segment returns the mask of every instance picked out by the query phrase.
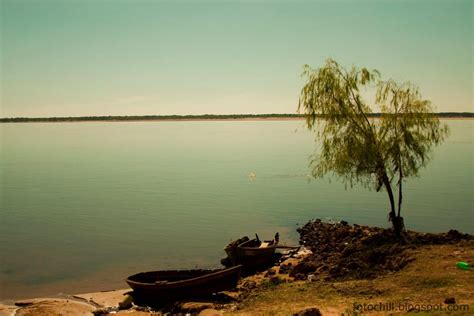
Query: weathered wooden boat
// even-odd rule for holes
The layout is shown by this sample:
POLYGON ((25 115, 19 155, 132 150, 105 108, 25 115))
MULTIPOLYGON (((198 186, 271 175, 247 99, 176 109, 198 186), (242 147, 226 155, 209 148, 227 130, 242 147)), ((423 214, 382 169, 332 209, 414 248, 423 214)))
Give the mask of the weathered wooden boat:
POLYGON ((279 245, 273 241, 261 241, 257 238, 254 239, 251 239, 242 243, 237 246, 236 251, 238 260, 237 264, 241 264, 245 267, 257 267, 266 266, 274 263, 275 259, 275 252, 279 245))
POLYGON ((224 266, 229 266, 238 265, 239 259, 237 256, 237 247, 241 244, 245 242, 251 240, 246 236, 245 236, 241 238, 230 242, 224 249, 227 255, 227 258, 222 259, 221 262, 224 266))
POLYGON ((218 292, 234 289, 237 285, 240 275, 242 266, 238 265, 230 268, 215 270, 180 270, 160 271, 144 272, 133 275, 127 278, 126 281, 133 290, 132 295, 135 301, 150 303, 159 303, 191 298, 205 297, 218 292))
POLYGON ((230 243, 225 248, 227 258, 220 261, 224 264, 227 264, 228 266, 241 264, 247 270, 267 266, 275 262, 275 251, 279 248, 285 248, 287 247, 278 245, 279 240, 279 236, 278 232, 273 240, 261 241, 257 234, 255 239, 250 239, 246 236, 230 243))

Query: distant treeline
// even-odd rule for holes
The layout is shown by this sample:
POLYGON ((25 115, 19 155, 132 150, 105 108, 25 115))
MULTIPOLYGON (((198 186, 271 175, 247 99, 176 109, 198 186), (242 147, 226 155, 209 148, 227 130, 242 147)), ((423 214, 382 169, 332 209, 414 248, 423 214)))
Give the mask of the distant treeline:
MULTIPOLYGON (((302 114, 235 114, 225 115, 207 114, 205 115, 156 115, 134 116, 92 116, 70 117, 59 117, 37 118, 20 117, 10 118, 0 118, 0 123, 10 123, 33 122, 71 122, 94 121, 140 121, 163 120, 217 120, 250 119, 281 118, 303 118, 306 116, 302 114)), ((474 113, 468 112, 442 112, 433 114, 442 118, 469 118, 474 117, 474 113)), ((369 117, 380 117, 382 113, 371 113, 369 117)))

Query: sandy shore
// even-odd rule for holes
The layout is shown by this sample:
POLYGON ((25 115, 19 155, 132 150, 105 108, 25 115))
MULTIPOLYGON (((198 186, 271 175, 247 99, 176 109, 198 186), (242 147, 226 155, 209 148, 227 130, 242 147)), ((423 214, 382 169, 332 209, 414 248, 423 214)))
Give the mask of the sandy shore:
POLYGON ((113 307, 117 306, 124 298, 124 294, 131 290, 129 289, 125 289, 121 290, 88 293, 73 295, 65 295, 61 297, 50 297, 20 300, 14 302, 14 304, 0 304, 0 316, 13 315, 92 315, 92 312, 100 308, 113 307))

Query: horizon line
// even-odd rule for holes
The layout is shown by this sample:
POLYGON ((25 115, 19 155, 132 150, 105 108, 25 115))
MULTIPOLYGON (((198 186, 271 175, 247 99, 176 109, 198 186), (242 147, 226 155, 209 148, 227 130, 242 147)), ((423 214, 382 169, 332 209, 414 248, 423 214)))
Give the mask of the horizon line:
MULTIPOLYGON (((254 118, 304 118, 307 114, 291 113, 273 113, 251 114, 245 113, 247 114, 195 114, 179 115, 175 114, 167 115, 107 115, 85 116, 64 116, 42 117, 8 117, 0 118, 0 123, 17 122, 46 122, 77 121, 93 121, 116 120, 122 121, 133 120, 178 120, 201 119, 209 120, 218 119, 231 119, 254 118)), ((474 117, 474 112, 433 112, 433 114, 439 117, 474 117)), ((368 116, 373 117, 381 116, 384 113, 378 112, 368 113, 368 116)))

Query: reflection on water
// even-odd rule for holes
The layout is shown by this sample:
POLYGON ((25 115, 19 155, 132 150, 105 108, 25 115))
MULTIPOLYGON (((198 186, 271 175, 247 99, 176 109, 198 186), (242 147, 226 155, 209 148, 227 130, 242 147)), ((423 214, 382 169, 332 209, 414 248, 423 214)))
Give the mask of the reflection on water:
MULTIPOLYGON (((378 193, 359 187, 346 190, 343 184, 327 179, 309 181, 308 158, 315 148, 314 136, 303 128, 303 121, 238 121, 234 122, 169 122, 6 124, 0 125, 2 144, 0 167, 1 187, 0 254, 0 299, 18 296, 31 296, 98 289, 107 289, 126 286, 122 279, 133 272, 150 269, 208 267, 216 266, 224 255, 223 247, 232 239, 257 233, 264 239, 271 238, 279 230, 282 242, 297 243, 296 225, 315 217, 340 219, 363 224, 387 226, 386 217, 388 202, 384 192, 378 193)), ((469 120, 447 121, 451 128, 451 137, 435 151, 434 159, 418 178, 407 180, 404 198, 405 219, 408 228, 429 231, 446 231, 451 228, 473 233, 473 121, 469 120)))

